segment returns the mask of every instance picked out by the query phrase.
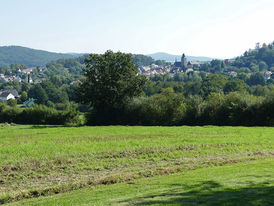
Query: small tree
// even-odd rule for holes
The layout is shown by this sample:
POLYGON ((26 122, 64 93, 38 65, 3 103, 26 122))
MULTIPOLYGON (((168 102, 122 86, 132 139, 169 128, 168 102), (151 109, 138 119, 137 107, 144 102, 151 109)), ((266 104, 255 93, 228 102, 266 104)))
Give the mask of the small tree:
POLYGON ((48 96, 45 91, 41 86, 42 85, 38 84, 34 86, 29 90, 28 95, 29 98, 33 98, 36 99, 36 103, 39 104, 46 104, 48 100, 48 96))
POLYGON ((9 99, 7 102, 8 105, 14 107, 17 105, 17 100, 13 99, 9 99))
POLYGON ((25 91, 23 91, 21 95, 20 100, 22 103, 28 99, 28 93, 25 91))

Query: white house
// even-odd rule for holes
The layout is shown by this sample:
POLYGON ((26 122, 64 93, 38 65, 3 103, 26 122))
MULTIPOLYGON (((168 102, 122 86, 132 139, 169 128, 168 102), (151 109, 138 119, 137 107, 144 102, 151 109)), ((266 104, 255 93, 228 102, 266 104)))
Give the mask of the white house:
POLYGON ((15 99, 19 97, 18 92, 14 89, 4 89, 0 90, 0 100, 5 101, 6 101, 10 99, 15 99))
POLYGON ((270 79, 271 79, 272 72, 270 71, 266 71, 264 74, 264 78, 266 81, 270 79))
POLYGON ((237 77, 237 72, 233 71, 231 71, 230 74, 232 77, 237 77))
POLYGON ((10 99, 15 99, 15 97, 12 93, 8 92, 2 92, 0 95, 0 100, 4 101, 8 101, 10 99))

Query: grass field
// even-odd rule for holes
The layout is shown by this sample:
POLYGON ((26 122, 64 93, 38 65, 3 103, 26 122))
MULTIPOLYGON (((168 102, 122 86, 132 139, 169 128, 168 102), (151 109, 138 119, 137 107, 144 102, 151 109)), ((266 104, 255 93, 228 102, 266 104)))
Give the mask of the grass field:
POLYGON ((109 203, 117 204, 144 205, 154 204, 158 205, 179 204, 182 200, 191 205, 196 199, 205 205, 214 204, 215 195, 221 198, 218 200, 226 202, 227 198, 239 193, 246 197, 250 194, 250 200, 258 205, 263 201, 268 204, 273 200, 273 188, 274 128, 252 127, 160 127, 70 127, 48 126, 15 126, 1 125, 0 132, 0 203, 16 202, 20 204, 71 205, 92 204, 105 205, 109 203), (51 195, 56 195, 49 198, 45 197, 41 199, 25 200, 31 198, 51 195), (260 191, 256 197, 252 199, 252 192, 260 191), (263 195, 266 200, 261 200, 263 195))
POLYGON ((77 190, 72 192, 57 195, 53 197, 39 198, 20 202, 13 205, 35 205, 39 206, 50 205, 75 205, 79 206, 84 205, 132 205, 136 206, 141 205, 195 205, 214 206, 218 205, 235 206, 235 205, 242 206, 259 205, 270 206, 274 206, 274 177, 273 172, 274 164, 274 160, 257 160, 246 163, 238 163, 231 165, 197 169, 197 170, 166 176, 162 176, 150 178, 144 178, 126 183, 121 183, 105 186, 99 186, 86 189, 77 190))

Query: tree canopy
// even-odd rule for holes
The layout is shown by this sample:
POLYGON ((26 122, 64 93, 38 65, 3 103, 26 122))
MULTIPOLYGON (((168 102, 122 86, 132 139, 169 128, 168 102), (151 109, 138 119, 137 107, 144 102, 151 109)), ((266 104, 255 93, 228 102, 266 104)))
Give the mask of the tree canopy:
POLYGON ((129 99, 140 94, 146 81, 145 77, 137 73, 137 68, 133 59, 132 60, 132 55, 119 52, 115 53, 109 50, 102 55, 92 54, 86 60, 86 69, 84 70, 84 74, 86 78, 85 82, 81 85, 80 90, 80 101, 84 103, 88 103, 96 109, 101 108, 118 108, 122 105, 129 99))

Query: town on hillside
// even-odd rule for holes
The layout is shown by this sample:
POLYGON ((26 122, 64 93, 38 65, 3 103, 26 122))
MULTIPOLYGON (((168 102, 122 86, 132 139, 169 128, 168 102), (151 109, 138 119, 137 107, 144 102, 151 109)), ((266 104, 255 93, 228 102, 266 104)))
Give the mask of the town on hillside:
MULTIPOLYGON (((212 72, 208 71, 207 70, 208 65, 210 62, 190 61, 188 61, 186 55, 183 53, 180 61, 174 60, 176 61, 172 64, 165 66, 160 65, 152 64, 149 66, 141 66, 138 68, 138 72, 146 76, 149 78, 153 77, 157 75, 160 75, 169 74, 172 78, 175 74, 180 73, 186 73, 184 74, 194 73, 198 74, 201 72, 205 72, 206 76, 207 76, 212 73, 215 73, 216 71, 212 72)), ((221 63, 224 68, 224 73, 229 75, 233 77, 237 77, 238 73, 238 72, 234 71, 233 68, 232 63, 235 61, 232 59, 226 59, 224 60, 216 60, 210 61, 212 62, 216 61, 221 62, 221 63)), ((266 81, 270 79, 274 79, 274 73, 271 71, 265 71, 264 74, 264 78, 266 81)), ((249 76, 250 75, 254 72, 248 72, 249 76)))

